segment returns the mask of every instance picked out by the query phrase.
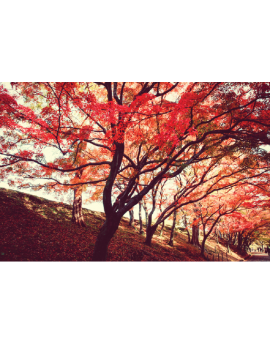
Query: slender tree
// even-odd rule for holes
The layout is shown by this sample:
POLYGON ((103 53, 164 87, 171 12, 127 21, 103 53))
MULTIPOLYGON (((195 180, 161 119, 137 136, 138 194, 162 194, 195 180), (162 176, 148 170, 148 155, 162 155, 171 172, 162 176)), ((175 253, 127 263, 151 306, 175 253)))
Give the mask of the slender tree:
POLYGON ((173 214, 173 221, 171 229, 171 232, 170 239, 168 244, 171 246, 175 245, 174 244, 173 240, 174 241, 175 228, 176 224, 177 211, 175 210, 173 214))

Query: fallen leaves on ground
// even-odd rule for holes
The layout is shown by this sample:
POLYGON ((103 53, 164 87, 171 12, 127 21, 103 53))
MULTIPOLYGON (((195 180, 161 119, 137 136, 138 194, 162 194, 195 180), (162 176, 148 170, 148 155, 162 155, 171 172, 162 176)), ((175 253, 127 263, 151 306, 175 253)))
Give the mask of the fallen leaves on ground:
MULTIPOLYGON (((83 209, 84 216, 87 227, 83 228, 75 225, 71 222, 72 214, 72 206, 55 202, 42 198, 0 187, 0 261, 90 261, 92 257, 95 243, 99 230, 105 219, 105 214, 83 209)), ((128 219, 123 217, 118 230, 110 243, 107 260, 112 261, 205 261, 200 255, 199 249, 187 243, 181 234, 177 233, 174 247, 168 246, 170 229, 165 227, 162 238, 155 234, 151 246, 144 245, 145 237, 139 233, 137 220, 134 228, 128 225, 128 219)))

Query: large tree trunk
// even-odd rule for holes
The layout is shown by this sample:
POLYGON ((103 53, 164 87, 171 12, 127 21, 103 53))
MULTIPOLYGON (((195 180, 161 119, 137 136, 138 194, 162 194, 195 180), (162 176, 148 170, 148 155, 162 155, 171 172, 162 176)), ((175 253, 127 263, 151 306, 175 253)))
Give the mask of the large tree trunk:
POLYGON ((101 228, 95 244, 94 252, 93 257, 93 261, 106 261, 107 255, 108 246, 110 242, 110 241, 118 228, 121 218, 117 217, 114 213, 111 217, 107 217, 105 222, 101 228))
POLYGON ((74 191, 73 211, 72 212, 72 222, 80 226, 85 227, 86 225, 84 221, 82 210, 82 186, 80 186, 74 189, 74 191))
POLYGON ((158 225, 153 225, 155 226, 149 226, 147 227, 146 238, 145 244, 149 246, 151 246, 151 241, 154 234, 156 230, 157 226, 158 225))
POLYGON ((167 243, 171 246, 173 246, 174 235, 175 231, 176 219, 177 213, 178 212, 174 211, 173 218, 173 222, 171 230, 171 234, 169 243, 167 243))
POLYGON ((142 234, 144 233, 143 228, 142 216, 141 212, 142 204, 143 203, 139 202, 139 218, 140 228, 139 233, 142 234))
POLYGON ((112 205, 111 201, 113 184, 115 180, 124 155, 124 144, 116 142, 114 144, 116 149, 115 150, 113 159, 110 168, 110 173, 103 191, 103 203, 104 209, 106 216, 105 222, 101 228, 95 244, 93 257, 93 261, 105 261, 107 257, 107 252, 110 241, 114 235, 118 228, 121 219, 123 215, 114 211, 117 209, 117 205, 112 205))
POLYGON ((191 243, 196 246, 200 247, 199 240, 199 225, 195 224, 193 224, 192 229, 192 238, 191 243))

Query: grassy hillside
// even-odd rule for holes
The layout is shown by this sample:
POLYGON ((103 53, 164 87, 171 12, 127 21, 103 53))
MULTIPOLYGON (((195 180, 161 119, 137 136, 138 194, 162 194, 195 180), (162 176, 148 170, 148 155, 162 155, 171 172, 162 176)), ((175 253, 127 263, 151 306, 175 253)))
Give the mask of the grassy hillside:
MULTIPOLYGON (((72 207, 68 205, 51 201, 46 199, 11 190, 0 188, 0 261, 90 261, 92 256, 95 242, 100 227, 103 223, 105 218, 103 213, 83 209, 86 224, 87 228, 81 228, 71 223, 72 213, 72 207)), ((177 233, 174 248, 168 246, 169 236, 169 228, 165 229, 163 237, 154 236, 152 248, 144 244, 145 239, 144 235, 139 235, 138 230, 128 225, 128 219, 124 218, 121 222, 119 228, 110 245, 108 257, 108 261, 204 261, 198 249, 187 243, 184 235, 177 233)), ((138 224, 136 220, 134 225, 138 228, 138 224)), ((242 259, 235 256, 236 261, 242 259)))

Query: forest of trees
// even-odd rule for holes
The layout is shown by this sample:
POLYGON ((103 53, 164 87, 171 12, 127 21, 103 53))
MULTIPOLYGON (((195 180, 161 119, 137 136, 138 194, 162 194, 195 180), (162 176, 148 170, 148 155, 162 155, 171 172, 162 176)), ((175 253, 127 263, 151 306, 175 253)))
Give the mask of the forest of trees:
POLYGON ((82 192, 91 201, 102 200, 106 219, 99 232, 92 260, 97 261, 106 260, 108 248, 123 216, 129 211, 131 226, 134 219, 134 207, 138 204, 140 226, 138 230, 143 235, 143 219, 146 226, 145 245, 150 246, 154 234, 162 234, 164 223, 170 221, 172 234, 168 245, 173 246, 174 237, 177 226, 188 235, 188 241, 199 248, 204 256, 205 244, 210 235, 225 240, 228 247, 236 244, 240 252, 246 252, 253 242, 268 244, 270 237, 269 193, 270 153, 270 83, 264 82, 13 82, 11 92, 0 85, 0 177, 21 188, 43 189, 54 192, 59 196, 73 190, 74 196, 72 221, 80 226, 85 226, 82 211, 82 192), (58 153, 51 163, 47 161, 44 153, 47 148, 58 153), (199 242, 199 233, 203 240, 199 242))

